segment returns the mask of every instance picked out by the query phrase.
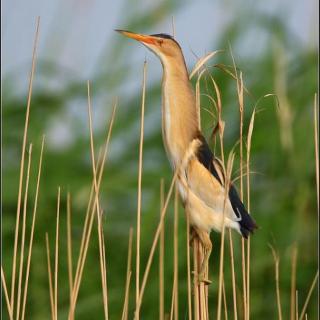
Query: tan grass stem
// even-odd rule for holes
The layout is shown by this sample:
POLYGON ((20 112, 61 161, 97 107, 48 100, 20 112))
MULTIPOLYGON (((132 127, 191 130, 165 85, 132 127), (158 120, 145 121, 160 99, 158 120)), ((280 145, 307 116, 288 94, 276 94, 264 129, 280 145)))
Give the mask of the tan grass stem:
POLYGON ((25 187, 24 200, 23 211, 22 232, 21 240, 20 257, 19 277, 18 280, 18 292, 17 305, 16 312, 17 310, 16 318, 19 319, 20 311, 21 292, 22 284, 23 271, 24 253, 25 242, 26 222, 27 208, 28 192, 30 173, 31 162, 32 154, 32 144, 30 144, 28 153, 29 157, 28 156, 27 173, 25 187))
POLYGON ((8 312, 10 320, 13 320, 13 312, 11 308, 9 298, 6 282, 4 272, 2 266, 1 267, 1 278, 3 290, 6 302, 8 312))
POLYGON ((51 310, 51 316, 52 320, 54 320, 55 319, 54 298, 52 275, 51 267, 50 250, 48 235, 47 231, 45 235, 46 244, 47 262, 48 271, 49 289, 50 302, 51 310))
POLYGON ((175 282, 173 294, 174 294, 175 299, 174 297, 174 319, 177 320, 179 319, 179 313, 178 315, 179 307, 178 293, 179 287, 178 266, 179 265, 178 256, 178 225, 179 211, 178 204, 179 206, 178 199, 178 194, 177 185, 175 189, 174 204, 174 255, 174 284, 175 282))
MULTIPOLYGON (((164 223, 161 229, 159 243, 159 318, 160 320, 164 320, 164 267, 164 240, 165 225, 164 223)), ((160 208, 159 212, 161 217, 162 210, 164 205, 164 182, 163 177, 160 182, 160 208)))
POLYGON ((133 229, 134 228, 130 227, 129 236, 128 250, 127 265, 126 279, 125 292, 125 296, 122 314, 122 318, 120 319, 124 320, 128 319, 128 311, 129 297, 130 283, 132 271, 131 272, 132 266, 131 268, 132 254, 132 245, 133 233, 133 229))
POLYGON ((297 246, 295 243, 292 250, 291 269, 291 287, 290 306, 290 320, 295 320, 295 312, 296 308, 295 303, 296 283, 296 277, 297 257, 297 246))
POLYGON ((235 320, 239 319, 238 318, 237 311, 237 306, 236 287, 236 281, 234 263, 234 255, 233 242, 231 229, 229 228, 228 232, 229 236, 230 254, 231 273, 232 279, 232 283, 233 301, 234 319, 235 320))
MULTIPOLYGON (((243 125, 244 105, 243 92, 244 88, 242 75, 241 71, 239 76, 238 73, 235 61, 232 50, 231 45, 229 45, 229 49, 233 64, 234 72, 236 80, 237 92, 239 106, 240 124, 240 139, 239 137, 240 145, 240 198, 242 202, 243 200, 243 143, 243 125)), ((244 320, 248 320, 247 306, 246 273, 246 264, 245 245, 243 237, 241 240, 241 246, 242 268, 242 276, 243 292, 244 320)))
MULTIPOLYGON (((72 302, 70 306, 68 319, 70 320, 74 319, 74 312, 78 294, 83 271, 85 261, 89 243, 92 228, 94 213, 94 206, 91 206, 91 201, 93 196, 94 186, 94 182, 92 182, 91 192, 86 214, 85 222, 82 235, 80 251, 77 263, 73 290, 72 295, 72 302)), ((117 104, 117 99, 114 104, 112 113, 108 128, 106 140, 105 144, 101 163, 98 178, 98 190, 99 190, 102 178, 110 140, 114 121, 117 104)))
POLYGON ((315 94, 314 99, 314 133, 315 153, 316 171, 316 175, 317 195, 317 199, 318 213, 319 211, 319 154, 318 135, 319 131, 318 122, 318 103, 317 94, 315 94))
POLYGON ((36 28, 34 42, 33 46, 32 61, 31 71, 30 73, 29 82, 28 97, 27 104, 25 121, 23 139, 20 166, 19 185, 17 207, 16 218, 15 233, 14 238, 13 259, 12 268, 11 289, 11 293, 10 304, 13 311, 14 309, 15 285, 17 251, 19 230, 20 211, 21 207, 22 190, 23 184, 24 166, 26 145, 29 119, 31 100, 32 95, 33 81, 35 69, 36 55, 36 50, 37 48, 39 35, 40 17, 38 17, 36 21, 36 28))
POLYGON ((223 278, 222 288, 223 296, 224 311, 225 319, 226 320, 228 320, 228 313, 227 302, 226 297, 225 282, 223 278))
POLYGON ((187 291, 188 297, 188 320, 192 320, 192 302, 191 297, 192 293, 191 280, 191 273, 190 254, 190 218, 188 213, 186 211, 186 222, 187 238, 186 236, 187 242, 187 283, 188 293, 187 291))
POLYGON ((59 228, 60 208, 60 187, 58 187, 57 207, 56 222, 56 230, 55 249, 55 260, 54 279, 54 307, 55 313, 54 311, 55 320, 59 319, 58 318, 58 270, 59 260, 58 262, 59 256, 59 228))
POLYGON ((138 183, 137 206, 137 228, 136 233, 137 231, 136 238, 136 312, 135 316, 137 320, 140 318, 139 313, 139 309, 137 306, 139 301, 140 291, 140 250, 141 228, 141 211, 142 179, 143 155, 144 126, 144 120, 145 100, 146 78, 147 64, 145 60, 143 68, 142 96, 141 111, 140 133, 139 154, 138 177, 138 183))
POLYGON ((20 315, 21 292, 22 287, 23 269, 24 260, 25 242, 26 225, 27 207, 28 195, 29 185, 30 175, 30 171, 32 156, 32 144, 29 145, 28 156, 27 170, 26 179, 24 197, 22 224, 21 246, 20 249, 20 264, 19 268, 18 287, 17 298, 16 315, 16 319, 18 320, 20 315))
POLYGON ((318 270, 314 278, 310 288, 308 292, 307 297, 304 304, 300 315, 299 320, 302 320, 304 315, 305 315, 306 310, 311 297, 311 295, 317 282, 319 274, 319 270, 318 270))
POLYGON ((67 249, 68 269, 69 291, 69 295, 70 301, 70 304, 72 300, 73 282, 73 273, 72 254, 72 238, 71 219, 71 196, 69 192, 68 191, 67 198, 67 249))
POLYGON ((101 219, 101 214, 99 200, 99 192, 97 182, 97 175, 95 159, 94 150, 93 132, 92 123, 92 111, 91 104, 90 87, 90 83, 91 82, 87 81, 87 87, 88 109, 89 127, 90 137, 90 141, 91 159, 92 165, 94 186, 95 196, 93 208, 96 207, 97 218, 98 224, 98 236, 99 252, 99 256, 101 276, 103 296, 103 305, 104 309, 105 319, 108 319, 108 302, 107 293, 105 261, 104 257, 103 244, 103 235, 101 219))
POLYGON ((161 213, 161 217, 157 228, 151 248, 143 278, 140 292, 138 304, 137 304, 135 313, 136 315, 138 311, 139 312, 145 288, 148 278, 152 262, 153 259, 156 246, 159 239, 160 233, 163 226, 164 221, 169 201, 172 194, 176 179, 180 170, 180 166, 178 166, 172 179, 172 181, 165 201, 164 206, 161 213))
MULTIPOLYGON (((246 165, 247 195, 247 204, 248 212, 250 213, 251 208, 250 207, 250 157, 252 138, 255 116, 255 109, 254 109, 251 116, 247 137, 247 148, 246 161, 246 165)), ((250 253, 251 239, 250 234, 247 241, 247 265, 246 263, 247 271, 246 279, 247 281, 246 287, 247 301, 247 314, 248 320, 250 317, 250 253)))
POLYGON ((278 255, 275 250, 270 244, 269 246, 271 249, 273 257, 275 264, 275 273, 276 291, 277 301, 278 315, 278 319, 281 320, 282 320, 282 316, 281 299, 280 295, 279 276, 279 264, 280 260, 278 255))
POLYGON ((232 170, 234 159, 235 154, 231 151, 228 158, 227 169, 225 173, 225 186, 224 184, 225 192, 224 198, 223 213, 223 218, 221 236, 220 254, 219 269, 219 282, 218 297, 217 316, 217 320, 221 320, 221 316, 222 294, 222 286, 224 274, 223 270, 224 260, 224 251, 225 229, 225 213, 226 203, 228 195, 229 186, 230 186, 232 170))
POLYGON ((35 196, 33 209, 32 220, 30 236, 28 252, 26 270, 24 289, 22 305, 22 309, 21 318, 23 320, 25 316, 25 311, 27 295, 28 286, 30 270, 32 252, 33 244, 34 231, 37 211, 38 203, 38 199, 40 184, 41 173, 42 167, 43 152, 44 148, 45 138, 43 135, 42 139, 40 155, 38 167, 37 179, 35 196))

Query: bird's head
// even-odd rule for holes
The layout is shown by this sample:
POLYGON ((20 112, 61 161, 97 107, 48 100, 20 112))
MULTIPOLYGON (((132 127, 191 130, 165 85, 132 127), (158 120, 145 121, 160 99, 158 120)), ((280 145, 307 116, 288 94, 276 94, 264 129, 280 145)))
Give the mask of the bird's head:
POLYGON ((182 56, 182 52, 179 44, 175 41, 173 37, 167 34, 160 34, 146 35, 134 33, 129 31, 121 30, 114 30, 125 36, 136 40, 140 42, 157 55, 163 63, 167 58, 177 58, 182 56))

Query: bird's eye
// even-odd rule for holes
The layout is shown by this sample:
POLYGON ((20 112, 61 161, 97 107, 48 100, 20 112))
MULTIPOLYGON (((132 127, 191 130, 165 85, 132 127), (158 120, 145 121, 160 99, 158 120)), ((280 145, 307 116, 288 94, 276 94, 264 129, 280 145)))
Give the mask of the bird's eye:
POLYGON ((160 46, 162 46, 163 42, 163 40, 158 40, 159 47, 160 46))

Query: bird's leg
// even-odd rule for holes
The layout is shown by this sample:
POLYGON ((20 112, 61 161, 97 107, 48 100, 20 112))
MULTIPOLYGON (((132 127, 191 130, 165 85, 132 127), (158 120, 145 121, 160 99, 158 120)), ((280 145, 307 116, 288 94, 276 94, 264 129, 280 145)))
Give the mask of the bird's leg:
POLYGON ((201 264, 200 269, 198 276, 198 281, 200 282, 204 282, 205 284, 209 284, 212 282, 211 281, 207 279, 205 274, 206 272, 206 268, 208 264, 210 255, 212 250, 212 245, 209 234, 208 232, 201 230, 197 228, 193 227, 193 228, 196 232, 199 239, 203 247, 204 251, 204 256, 201 264))

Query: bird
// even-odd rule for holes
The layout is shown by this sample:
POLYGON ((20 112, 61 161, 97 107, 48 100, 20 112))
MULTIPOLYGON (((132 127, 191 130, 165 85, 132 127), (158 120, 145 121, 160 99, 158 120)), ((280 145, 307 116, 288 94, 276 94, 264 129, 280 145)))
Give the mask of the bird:
POLYGON ((116 31, 127 37, 138 41, 151 51, 159 58, 163 68, 162 87, 162 135, 165 150, 173 171, 178 170, 178 174, 176 182, 181 200, 189 219, 193 232, 199 239, 204 249, 204 256, 198 276, 199 282, 211 283, 204 275, 212 249, 212 244, 210 238, 210 231, 222 232, 223 226, 236 230, 242 237, 246 238, 258 228, 256 223, 243 204, 233 183, 227 183, 224 170, 221 162, 212 152, 200 128, 195 95, 190 80, 184 56, 180 45, 172 36, 164 33, 148 35, 117 29, 116 31))

